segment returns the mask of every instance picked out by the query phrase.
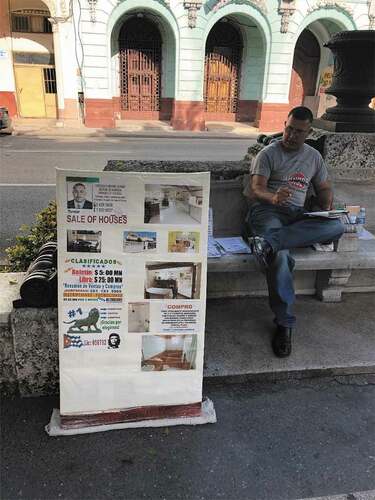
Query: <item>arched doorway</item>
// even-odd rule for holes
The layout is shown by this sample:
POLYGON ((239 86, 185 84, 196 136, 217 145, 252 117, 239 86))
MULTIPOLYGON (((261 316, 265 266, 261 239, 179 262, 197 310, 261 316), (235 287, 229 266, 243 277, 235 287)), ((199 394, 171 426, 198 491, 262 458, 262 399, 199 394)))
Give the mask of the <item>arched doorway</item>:
POLYGON ((238 108, 239 90, 240 69, 242 53, 242 39, 236 28, 228 22, 218 22, 213 27, 208 36, 206 44, 205 61, 204 97, 206 116, 207 119, 216 119, 227 118, 233 115, 233 121, 238 108))
POLYGON ((161 74, 161 50, 162 42, 159 30, 155 24, 147 18, 133 17, 125 22, 120 31, 119 36, 120 64, 120 104, 122 117, 135 117, 147 119, 159 119, 160 106, 161 74))
POLYGON ((289 95, 289 102, 292 107, 298 106, 303 104, 306 96, 315 96, 320 62, 320 47, 318 42, 314 35, 308 29, 304 29, 298 39, 295 47, 289 95))

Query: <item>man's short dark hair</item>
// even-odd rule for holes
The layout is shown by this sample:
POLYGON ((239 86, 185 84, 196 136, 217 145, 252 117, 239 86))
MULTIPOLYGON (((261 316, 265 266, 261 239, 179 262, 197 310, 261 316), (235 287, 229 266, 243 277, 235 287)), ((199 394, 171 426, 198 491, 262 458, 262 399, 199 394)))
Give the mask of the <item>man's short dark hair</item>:
POLYGON ((302 106, 298 106, 289 111, 288 118, 291 116, 296 119, 301 120, 308 120, 311 124, 313 121, 313 115, 310 109, 306 107, 302 106))

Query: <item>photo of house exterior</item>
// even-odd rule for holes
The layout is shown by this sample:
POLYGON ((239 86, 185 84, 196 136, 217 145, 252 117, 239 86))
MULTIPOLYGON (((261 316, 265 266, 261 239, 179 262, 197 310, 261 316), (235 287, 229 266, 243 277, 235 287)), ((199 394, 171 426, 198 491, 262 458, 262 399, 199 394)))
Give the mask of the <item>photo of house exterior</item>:
POLYGON ((175 130, 204 130, 209 121, 240 121, 252 123, 264 131, 280 131, 287 111, 296 105, 305 104, 313 110, 315 116, 320 116, 328 105, 324 90, 329 86, 333 63, 330 51, 324 45, 334 33, 344 30, 373 30, 375 22, 375 0, 128 0, 0 0, 0 106, 6 106, 13 118, 49 118, 62 124, 81 123, 88 127, 117 128, 127 120, 167 120, 175 130))

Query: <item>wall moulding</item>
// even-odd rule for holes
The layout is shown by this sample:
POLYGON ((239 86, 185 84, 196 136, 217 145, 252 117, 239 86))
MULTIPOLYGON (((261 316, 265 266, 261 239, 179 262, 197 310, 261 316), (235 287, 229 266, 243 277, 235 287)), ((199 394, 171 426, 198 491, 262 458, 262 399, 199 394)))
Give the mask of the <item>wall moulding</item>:
POLYGON ((189 28, 195 28, 196 26, 197 17, 197 13, 200 9, 202 6, 202 0, 184 0, 183 4, 185 9, 188 10, 188 24, 189 28))
POLYGON ((279 0, 278 14, 281 15, 281 19, 280 32, 282 33, 286 33, 288 32, 289 24, 290 19, 294 13, 296 9, 295 2, 295 0, 279 0))
POLYGON ((261 12, 264 16, 266 16, 268 12, 267 6, 265 0, 218 0, 213 6, 211 9, 214 12, 218 11, 221 8, 230 3, 244 5, 248 5, 255 8, 261 12))
POLYGON ((368 12, 369 24, 369 28, 370 30, 374 30, 375 28, 375 0, 368 0, 368 12))
POLYGON ((317 0, 316 3, 308 8, 307 13, 309 14, 320 9, 332 9, 332 8, 340 11, 352 17, 353 13, 353 9, 347 5, 345 1, 343 0, 317 0))

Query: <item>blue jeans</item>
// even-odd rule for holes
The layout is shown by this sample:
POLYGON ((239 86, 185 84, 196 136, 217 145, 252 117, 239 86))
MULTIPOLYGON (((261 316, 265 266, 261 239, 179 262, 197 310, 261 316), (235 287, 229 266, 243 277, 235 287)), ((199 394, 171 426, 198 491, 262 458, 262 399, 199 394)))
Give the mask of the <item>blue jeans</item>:
POLYGON ((257 202, 251 206, 246 219, 247 227, 253 235, 263 236, 271 246, 275 255, 266 272, 270 306, 275 316, 275 323, 287 327, 294 327, 296 319, 293 313, 293 306, 295 299, 295 295, 292 275, 295 263, 289 252, 290 248, 306 247, 316 243, 326 243, 338 240, 344 231, 344 227, 339 219, 310 218, 303 215, 304 209, 296 207, 283 207, 257 202))

